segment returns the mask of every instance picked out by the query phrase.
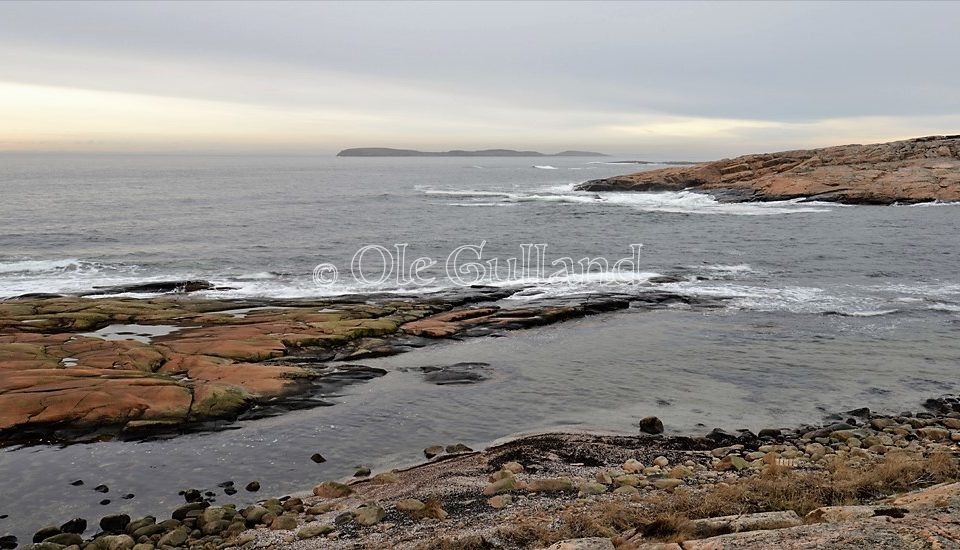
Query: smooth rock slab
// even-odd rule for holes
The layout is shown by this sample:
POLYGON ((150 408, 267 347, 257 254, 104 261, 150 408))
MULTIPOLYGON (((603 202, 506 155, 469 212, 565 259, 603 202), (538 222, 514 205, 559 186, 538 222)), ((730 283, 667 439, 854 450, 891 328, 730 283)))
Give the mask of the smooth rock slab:
POLYGON ((707 537, 720 534, 762 530, 781 529, 800 526, 804 522, 794 511, 767 512, 754 514, 727 516, 695 520, 691 522, 691 528, 697 537, 707 537))

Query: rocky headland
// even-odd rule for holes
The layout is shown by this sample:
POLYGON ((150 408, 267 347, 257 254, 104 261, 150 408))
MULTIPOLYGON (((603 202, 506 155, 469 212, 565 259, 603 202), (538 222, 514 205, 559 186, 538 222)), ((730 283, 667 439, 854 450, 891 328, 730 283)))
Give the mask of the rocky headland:
POLYGON ((960 135, 923 137, 902 141, 868 145, 847 145, 824 148, 748 155, 688 166, 672 167, 585 182, 577 188, 586 191, 636 191, 645 192, 692 190, 714 194, 721 200, 742 201, 767 201, 803 198, 852 204, 873 204, 916 203, 936 201, 960 201, 960 135))

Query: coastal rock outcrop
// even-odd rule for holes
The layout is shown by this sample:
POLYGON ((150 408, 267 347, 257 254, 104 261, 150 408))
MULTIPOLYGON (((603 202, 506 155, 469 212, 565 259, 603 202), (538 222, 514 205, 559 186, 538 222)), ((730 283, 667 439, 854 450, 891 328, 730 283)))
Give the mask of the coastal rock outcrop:
POLYGON ((823 148, 748 155, 688 166, 673 167, 590 181, 578 185, 579 190, 599 192, 606 191, 678 191, 686 189, 714 193, 722 200, 749 201, 784 200, 806 198, 852 204, 876 204, 913 203, 937 201, 960 201, 960 135, 932 136, 872 145, 847 145, 823 148))
MULTIPOLYGON (((423 297, 340 298, 325 300, 218 300, 195 297, 163 296, 152 298, 62 296, 0 300, 0 446, 13 443, 90 441, 113 438, 138 439, 163 434, 222 428, 225 421, 271 416, 291 410, 331 404, 322 398, 344 386, 387 375, 387 370, 345 362, 365 358, 397 354, 448 338, 464 338, 540 326, 629 307, 657 308, 684 298, 667 292, 647 292, 641 296, 611 295, 542 300, 513 308, 492 304, 520 290, 476 286, 454 293, 423 297)), ((421 368, 425 382, 444 385, 482 382, 494 374, 492 367, 476 362, 421 368)), ((470 451, 465 447, 451 447, 447 453, 470 451)))
POLYGON ((319 365, 316 357, 333 356, 332 348, 349 350, 396 332, 400 324, 440 311, 449 305, 428 306, 402 301, 377 306, 349 303, 338 304, 303 302, 274 307, 254 303, 204 300, 56 297, 0 301, 0 441, 70 441, 171 431, 217 419, 232 419, 267 401, 273 406, 281 399, 295 399, 297 407, 307 406, 311 386, 333 387, 385 374, 319 365))

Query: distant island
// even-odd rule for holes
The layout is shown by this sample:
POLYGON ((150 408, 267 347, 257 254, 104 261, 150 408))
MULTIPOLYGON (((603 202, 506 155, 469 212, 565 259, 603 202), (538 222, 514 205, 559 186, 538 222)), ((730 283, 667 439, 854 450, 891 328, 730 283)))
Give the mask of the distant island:
POLYGON ((533 151, 520 151, 508 149, 492 149, 472 151, 460 150, 455 150, 440 152, 429 152, 405 149, 383 148, 351 148, 340 151, 336 156, 341 157, 604 157, 609 156, 602 153, 583 151, 569 150, 553 154, 549 154, 533 151))

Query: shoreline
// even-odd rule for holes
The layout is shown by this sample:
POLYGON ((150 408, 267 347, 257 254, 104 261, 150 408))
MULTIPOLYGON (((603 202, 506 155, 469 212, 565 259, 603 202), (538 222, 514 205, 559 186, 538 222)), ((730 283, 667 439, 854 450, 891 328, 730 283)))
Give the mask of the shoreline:
MULTIPOLYGON (((882 464, 887 454, 905 452, 903 466, 928 463, 930 453, 950 452, 953 467, 960 438, 960 400, 930 399, 931 412, 906 415, 876 415, 860 408, 833 419, 847 424, 821 434, 821 442, 806 436, 815 427, 728 433, 718 429, 705 437, 555 431, 493 440, 485 451, 470 451, 453 443, 430 462, 333 481, 315 495, 297 494, 244 507, 215 505, 216 495, 243 492, 243 483, 183 490, 184 503, 168 521, 165 514, 135 518, 116 513, 108 516, 93 548, 173 547, 216 548, 329 548, 383 547, 470 548, 475 535, 504 548, 545 546, 556 541, 543 534, 541 519, 569 518, 566 535, 598 534, 621 547, 638 534, 604 524, 586 531, 575 527, 582 520, 594 525, 593 508, 629 504, 629 517, 638 517, 633 504, 680 502, 677 491, 715 491, 715 472, 723 483, 763 476, 771 462, 799 476, 830 469, 819 461, 829 454, 838 465, 882 464), (500 470, 497 460, 521 463, 523 472, 512 472, 511 502, 491 505, 483 491, 500 470), (896 418, 883 430, 836 439, 833 433, 861 430, 869 420, 896 418), (499 526, 522 524, 521 533, 480 532, 476 520, 499 526), (422 543, 450 535, 465 539, 431 546, 422 543), (333 498, 343 481, 356 494, 333 498), (826 448, 816 461, 807 447, 816 443, 826 448), (624 468, 630 457, 644 465, 631 473, 624 468), (659 455, 667 458, 667 466, 648 471, 659 455), (879 440, 881 432, 889 434, 891 445, 879 440), (711 454, 717 448, 727 449, 723 458, 711 454), (518 536, 535 538, 510 546, 518 536), (846 445, 852 436, 859 445, 846 445)), ((488 336, 626 308, 653 310, 680 303, 705 312, 723 304, 721 299, 691 299, 653 286, 643 295, 590 295, 505 305, 499 301, 522 289, 476 288, 429 297, 359 296, 320 300, 210 300, 185 293, 146 299, 121 298, 41 297, 0 301, 0 349, 7 350, 0 368, 34 376, 50 390, 78 392, 64 402, 82 398, 86 388, 44 378, 52 374, 95 368, 95 380, 164 379, 164 384, 189 386, 192 404, 207 403, 208 416, 148 417, 136 402, 137 417, 117 416, 126 424, 88 431, 88 423, 39 425, 20 440, 28 444, 80 442, 174 436, 192 431, 229 429, 235 422, 323 404, 323 396, 343 386, 383 375, 376 368, 363 366, 363 359, 394 355, 438 343, 488 336), (146 341, 93 338, 91 334, 140 337, 146 341), (225 376, 243 371, 264 374, 253 378, 225 376)), ((42 533, 85 548, 89 540, 69 522, 42 533)), ((637 519, 631 529, 643 528, 645 544, 687 535, 685 526, 651 538, 643 520, 637 519)), ((470 372, 440 371, 441 381, 471 383, 470 372)), ((924 486, 915 483, 895 485, 898 491, 924 486)), ((657 422, 649 420, 648 430, 657 432, 657 422)))
MULTIPOLYGON (((0 383, 0 445, 65 444, 115 439, 135 440, 228 428, 233 422, 277 415, 287 411, 329 405, 322 396, 336 393, 339 387, 383 376, 387 372, 357 363, 367 359, 394 355, 446 341, 494 335, 627 308, 657 309, 676 303, 715 308, 717 300, 691 297, 655 289, 641 295, 583 295, 507 305, 498 302, 524 289, 479 287, 425 296, 372 295, 300 300, 222 300, 194 297, 187 293, 161 295, 153 298, 88 298, 80 296, 25 297, 0 301, 0 370, 6 375, 0 383)), ((476 375, 451 367, 426 375, 435 383, 472 383, 476 375)))
MULTIPOLYGON (((665 549, 682 547, 655 545, 684 543, 683 549, 714 548, 716 537, 725 537, 722 548, 749 548, 776 542, 784 548, 808 548, 812 537, 845 537, 849 545, 860 539, 862 521, 877 522, 876 531, 889 539, 919 530, 934 513, 960 521, 960 484, 936 485, 960 480, 960 398, 929 398, 922 411, 880 416, 862 408, 836 415, 831 423, 783 429, 728 432, 718 427, 704 436, 662 435, 658 418, 643 419, 641 434, 546 432, 501 440, 478 452, 458 444, 424 449, 428 461, 376 473, 360 469, 353 478, 322 481, 311 490, 260 500, 245 507, 214 504, 198 490, 184 491, 184 503, 169 514, 131 518, 122 513, 104 517, 93 539, 70 531, 80 519, 43 530, 36 537, 94 548, 196 548, 498 548, 546 547, 563 539, 594 537, 599 548, 665 549), (931 487, 932 497, 895 495, 931 487), (734 492, 743 499, 731 502, 734 492)), ((68 547, 44 545, 35 550, 68 547)), ((955 526, 947 532, 960 536, 955 526)))

